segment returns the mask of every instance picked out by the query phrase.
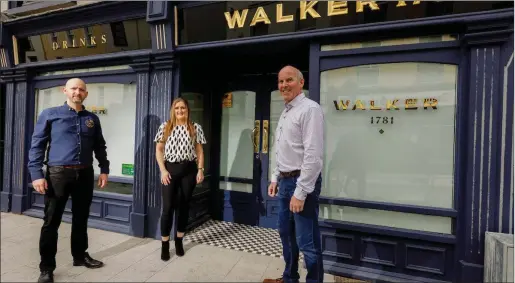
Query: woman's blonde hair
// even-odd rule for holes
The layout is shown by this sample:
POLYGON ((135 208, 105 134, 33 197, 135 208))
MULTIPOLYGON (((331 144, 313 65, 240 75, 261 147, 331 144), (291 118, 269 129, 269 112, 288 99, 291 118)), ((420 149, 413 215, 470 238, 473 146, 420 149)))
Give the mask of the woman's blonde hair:
POLYGON ((179 98, 174 99, 170 111, 170 118, 166 123, 163 136, 162 141, 166 141, 170 135, 177 124, 177 121, 175 113, 175 107, 177 103, 182 102, 185 104, 187 112, 186 117, 187 115, 187 127, 189 135, 194 144, 196 140, 195 138, 196 136, 194 126, 190 118, 190 110, 189 106, 188 101, 184 99, 179 97, 179 98))

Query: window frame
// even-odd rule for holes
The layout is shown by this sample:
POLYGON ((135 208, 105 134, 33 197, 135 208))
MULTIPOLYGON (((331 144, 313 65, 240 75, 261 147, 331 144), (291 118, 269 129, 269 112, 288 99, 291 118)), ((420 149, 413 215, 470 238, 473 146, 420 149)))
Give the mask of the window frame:
MULTIPOLYGON (((466 54, 461 47, 460 40, 374 47, 328 51, 321 51, 321 44, 317 42, 310 45, 310 79, 311 83, 309 89, 312 99, 320 103, 320 78, 323 71, 363 65, 376 64, 403 63, 411 62, 416 63, 436 63, 457 65, 457 83, 455 125, 454 159, 453 182, 453 192, 454 196, 453 209, 375 201, 333 197, 320 197, 320 204, 346 206, 434 216, 451 217, 451 234, 446 234, 444 238, 436 237, 447 242, 457 235, 457 218, 459 214, 461 196, 464 191, 466 184, 463 180, 465 169, 464 163, 467 152, 465 129, 466 115, 466 102, 464 86, 464 81, 466 77, 466 54)), ((338 225, 341 221, 321 218, 320 221, 331 227, 338 225)), ((433 235, 436 233, 405 229, 401 233, 433 235)), ((360 226, 371 226, 358 223, 344 223, 347 225, 360 226)), ((390 230, 400 230, 392 227, 381 226, 381 229, 390 230)), ((332 44, 327 41, 323 44, 332 44)))

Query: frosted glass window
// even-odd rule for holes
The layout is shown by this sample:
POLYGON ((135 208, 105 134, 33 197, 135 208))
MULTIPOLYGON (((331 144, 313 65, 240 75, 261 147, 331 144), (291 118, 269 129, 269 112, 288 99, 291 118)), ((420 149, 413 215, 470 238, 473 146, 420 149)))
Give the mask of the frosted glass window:
MULTIPOLYGON (((233 91, 231 94, 230 105, 224 105, 222 112, 220 167, 220 175, 226 177, 249 179, 253 179, 253 153, 252 130, 254 129, 256 93, 249 91, 233 91)), ((220 189, 252 193, 252 185, 221 182, 220 189)))
POLYGON ((366 48, 372 47, 406 45, 424 43, 440 42, 451 41, 457 40, 457 37, 453 35, 439 35, 435 36, 415 37, 408 38, 390 39, 380 41, 358 42, 349 43, 333 44, 323 45, 320 47, 321 51, 329 51, 344 50, 366 48))
MULTIPOLYGON (((110 162, 110 172, 109 177, 112 178, 104 190, 105 191, 127 194, 132 194, 132 184, 116 182, 116 178, 122 178, 129 182, 134 176, 128 172, 131 170, 122 170, 122 165, 129 169, 134 163, 135 133, 136 105, 136 84, 100 83, 91 83, 86 86, 89 94, 84 103, 86 109, 96 113, 100 120, 103 134, 106 141, 108 158, 110 162)), ((66 96, 62 91, 63 86, 37 90, 37 100, 36 111, 37 117, 45 109, 50 107, 63 105, 66 100, 66 96)), ((93 166, 95 174, 100 174, 100 169, 95 158, 93 166)))
POLYGON ((390 211, 386 211, 371 209, 332 205, 320 205, 319 218, 349 222, 398 228, 414 230, 447 234, 452 234, 452 222, 451 218, 446 217, 422 215, 390 211))
POLYGON ((453 208, 453 188, 456 90, 457 68, 453 65, 426 63, 393 63, 351 67, 321 72, 320 102, 325 115, 325 146, 322 196, 334 197, 446 208, 453 208), (441 72, 435 73, 431 66, 440 68, 441 72), (362 69, 374 69, 374 72, 363 72, 362 69))

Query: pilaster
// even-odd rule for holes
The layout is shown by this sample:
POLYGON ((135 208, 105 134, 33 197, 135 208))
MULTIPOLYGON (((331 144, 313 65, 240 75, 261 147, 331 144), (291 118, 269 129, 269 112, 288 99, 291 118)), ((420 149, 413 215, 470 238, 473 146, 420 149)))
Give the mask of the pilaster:
POLYGON ((468 90, 463 98, 467 100, 462 102, 462 111, 466 111, 466 135, 468 155, 464 163, 464 185, 461 189, 462 198, 459 209, 461 213, 459 221, 462 228, 458 236, 461 250, 458 282, 482 282, 483 276, 484 249, 485 243, 485 231, 497 231, 499 220, 499 197, 502 191, 498 175, 500 171, 500 160, 506 155, 511 157, 511 153, 504 151, 501 155, 501 127, 503 120, 503 110, 507 101, 503 97, 502 87, 503 82, 502 67, 502 47, 514 32, 510 24, 497 22, 487 25, 468 27, 467 33, 461 37, 464 48, 468 55, 465 64, 469 68, 461 70, 466 73, 467 78, 461 87, 468 90))
POLYGON ((148 151, 150 150, 148 142, 149 138, 149 125, 152 118, 148 115, 149 95, 149 85, 150 57, 146 56, 133 59, 132 69, 137 73, 137 96, 135 146, 135 158, 134 167, 135 171, 133 189, 133 209, 131 213, 131 228, 133 236, 142 237, 146 237, 147 219, 147 185, 148 151))

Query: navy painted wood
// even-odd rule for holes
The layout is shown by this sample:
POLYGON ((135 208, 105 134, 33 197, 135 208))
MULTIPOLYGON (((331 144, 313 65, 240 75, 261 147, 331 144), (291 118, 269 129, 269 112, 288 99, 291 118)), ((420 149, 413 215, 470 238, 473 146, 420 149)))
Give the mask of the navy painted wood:
POLYGON ((143 237, 146 235, 147 207, 147 172, 149 157, 149 126, 156 123, 151 116, 148 115, 149 111, 149 85, 150 57, 137 59, 131 66, 133 70, 137 72, 137 97, 135 141, 135 155, 134 162, 135 170, 133 191, 134 207, 131 216, 131 228, 133 236, 143 237))
POLYGON ((88 5, 84 5, 72 8, 63 10, 57 13, 46 13, 14 21, 6 22, 5 26, 9 29, 11 33, 18 37, 24 37, 28 36, 72 29, 80 27, 84 27, 89 25, 107 23, 131 19, 145 18, 146 12, 146 7, 147 3, 144 1, 129 1, 125 2, 109 1, 99 1, 101 2, 88 5))
POLYGON ((27 190, 27 178, 26 169, 27 155, 29 144, 29 140, 27 130, 28 99, 27 78, 25 73, 20 73, 15 79, 15 84, 14 113, 16 118, 14 119, 12 153, 12 178, 11 182, 12 192, 12 204, 11 211, 17 213, 21 213, 28 208, 29 202, 27 190))
POLYGON ((167 1, 157 1, 149 0, 147 6, 147 22, 149 23, 153 23, 159 21, 163 21, 170 20, 170 18, 171 10, 170 12, 171 3, 167 1))
POLYGON ((146 183, 148 187, 147 197, 148 211, 148 215, 147 232, 149 237, 159 238, 161 234, 159 222, 161 209, 161 194, 160 171, 155 156, 155 147, 154 138, 160 125, 169 119, 170 115, 169 113, 172 100, 176 94, 173 91, 173 83, 174 73, 172 60, 152 61, 153 70, 150 75, 149 81, 150 87, 150 91, 148 117, 148 134, 147 138, 148 150, 148 156, 149 164, 147 170, 147 174, 148 178, 146 183))
POLYGON ((13 165, 12 161, 13 149, 13 134, 14 118, 15 84, 12 78, 3 77, 2 79, 6 81, 6 93, 1 95, 6 95, 5 116, 4 148, 3 167, 3 178, 0 207, 1 211, 6 212, 11 211, 12 189, 11 185, 13 165))
POLYGON ((513 79, 514 75, 513 70, 513 33, 511 37, 502 48, 502 53, 500 75, 502 79, 502 83, 499 88, 501 95, 497 96, 499 103, 500 123, 498 123, 499 128, 498 161, 498 168, 499 192, 498 196, 499 210, 499 214, 497 226, 497 232, 514 234, 513 221, 513 116, 514 98, 513 79))
MULTIPOLYGON (((113 193, 94 191, 93 200, 90 208, 89 227, 97 228, 105 230, 128 234, 130 233, 130 217, 133 206, 133 198, 129 195, 122 195, 113 193)), ((23 212, 24 214, 40 218, 44 216, 43 210, 44 208, 44 195, 40 194, 37 192, 33 191, 30 202, 31 204, 31 208, 23 212)), ((70 198, 67 203, 63 217, 63 221, 70 223, 71 218, 71 209, 73 200, 70 198)))

